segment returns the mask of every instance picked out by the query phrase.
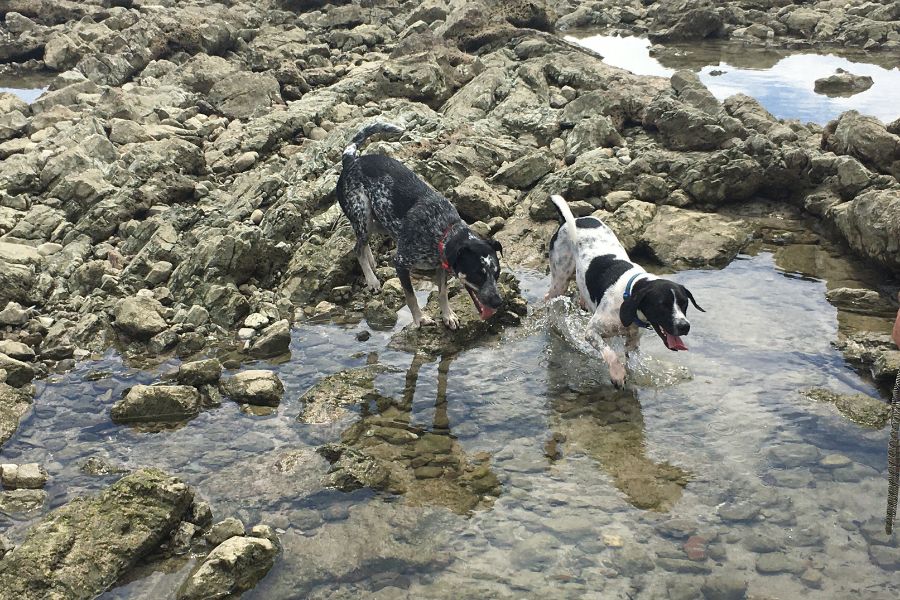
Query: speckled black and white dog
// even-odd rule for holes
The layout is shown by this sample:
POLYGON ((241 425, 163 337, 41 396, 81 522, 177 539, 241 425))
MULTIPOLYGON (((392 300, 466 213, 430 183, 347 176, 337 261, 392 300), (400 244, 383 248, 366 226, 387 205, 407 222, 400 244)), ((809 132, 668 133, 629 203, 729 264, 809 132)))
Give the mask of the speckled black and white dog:
POLYGON ((625 380, 625 368, 605 340, 617 336, 624 336, 626 354, 637 349, 642 328, 653 328, 669 350, 688 350, 680 338, 689 332, 690 324, 685 314, 690 301, 700 312, 705 312, 695 301, 690 291, 682 285, 650 274, 632 261, 612 230, 596 217, 575 218, 562 196, 554 195, 549 198, 557 208, 562 222, 550 242, 551 285, 546 300, 564 294, 574 272, 582 305, 593 313, 587 327, 586 340, 600 352, 609 367, 611 379, 615 385, 622 386, 625 380))
POLYGON ((431 319, 423 315, 415 297, 410 276, 410 269, 436 269, 442 320, 451 329, 458 328, 459 320, 448 304, 447 274, 455 275, 465 287, 482 319, 490 318, 502 303, 496 284, 500 269, 497 253, 503 251, 498 241, 481 239, 471 231, 450 202, 397 160, 383 155, 358 155, 358 150, 368 137, 378 134, 402 134, 404 129, 393 124, 377 122, 366 126, 357 133, 343 152, 342 169, 336 191, 340 206, 351 223, 356 235, 356 253, 368 286, 377 291, 381 286, 374 272, 376 264, 368 243, 369 235, 374 232, 386 233, 394 239, 397 245, 394 262, 415 326, 432 324, 431 319))

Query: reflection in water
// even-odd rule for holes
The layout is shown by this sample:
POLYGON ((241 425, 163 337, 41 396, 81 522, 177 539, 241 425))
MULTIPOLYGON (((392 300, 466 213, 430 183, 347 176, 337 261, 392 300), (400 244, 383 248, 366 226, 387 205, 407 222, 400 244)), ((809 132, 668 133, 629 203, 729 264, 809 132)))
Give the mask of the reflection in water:
POLYGON ((547 382, 552 411, 550 421, 554 439, 564 441, 564 454, 575 449, 593 458, 612 479, 616 487, 625 494, 629 502, 637 508, 664 511, 670 510, 679 499, 690 477, 689 473, 678 467, 665 462, 657 463, 647 456, 644 432, 644 421, 636 390, 632 385, 620 391, 603 381, 603 375, 597 376, 596 369, 589 367, 593 358, 586 359, 556 335, 551 335, 550 340, 547 382))
POLYGON ((854 109, 888 122, 900 116, 900 105, 896 101, 900 83, 900 70, 897 59, 890 61, 889 68, 828 54, 789 54, 785 51, 748 47, 741 44, 706 43, 687 46, 668 46, 656 56, 651 56, 651 42, 645 38, 596 35, 582 38, 566 38, 601 54, 608 64, 626 69, 638 75, 670 76, 677 70, 685 68, 698 71, 701 80, 720 101, 739 92, 755 98, 776 117, 824 124, 846 110, 854 109), (834 74, 838 68, 860 75, 871 76, 875 83, 870 89, 850 97, 827 97, 814 92, 814 80, 834 74))
POLYGON ((356 395, 369 401, 373 406, 363 407, 362 418, 341 434, 341 444, 332 444, 325 447, 324 454, 333 464, 329 477, 334 486, 346 490, 367 486, 403 495, 407 503, 414 506, 442 506, 461 514, 480 508, 490 507, 500 492, 500 482, 490 467, 490 455, 482 452, 468 457, 459 443, 452 435, 447 408, 447 384, 450 367, 455 355, 444 356, 439 361, 437 388, 430 427, 413 423, 413 405, 421 367, 431 359, 422 353, 414 355, 406 374, 403 392, 399 399, 365 390, 374 388, 375 371, 368 371, 372 376, 350 396, 356 395))
POLYGON ((0 93, 10 93, 17 96, 29 104, 33 103, 36 100, 47 90, 50 82, 55 76, 55 74, 43 73, 27 73, 25 74, 0 74, 0 93))

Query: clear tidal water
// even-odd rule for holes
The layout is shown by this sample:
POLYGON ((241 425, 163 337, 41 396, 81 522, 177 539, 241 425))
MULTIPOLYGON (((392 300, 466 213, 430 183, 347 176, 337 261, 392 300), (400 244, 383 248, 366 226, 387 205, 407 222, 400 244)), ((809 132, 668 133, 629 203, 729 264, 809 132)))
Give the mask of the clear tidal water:
POLYGON ((671 44, 658 53, 651 52, 651 43, 647 38, 590 35, 583 37, 568 36, 567 39, 599 53, 608 64, 626 69, 638 75, 670 76, 679 69, 694 69, 713 95, 721 100, 737 93, 743 93, 755 98, 776 117, 825 124, 850 108, 888 123, 900 116, 900 57, 895 55, 883 59, 881 65, 872 63, 865 54, 857 53, 841 56, 803 51, 795 52, 746 46, 733 43, 709 42, 687 45, 671 44), (835 73, 838 68, 860 75, 869 75, 875 83, 866 91, 847 97, 830 97, 814 92, 815 80, 835 73))
MULTIPOLYGON (((216 520, 235 515, 251 525, 261 521, 278 528, 284 549, 272 573, 244 598, 361 598, 695 597, 708 573, 748 582, 751 596, 789 598, 896 598, 900 590, 898 571, 873 564, 872 550, 900 557, 896 538, 882 539, 886 492, 886 430, 867 430, 843 418, 832 406, 813 403, 798 392, 810 387, 879 393, 850 369, 831 344, 838 332, 838 313, 824 298, 827 282, 799 271, 784 253, 745 255, 720 271, 685 271, 671 276, 690 288, 707 313, 691 312, 690 352, 671 353, 651 334, 645 337, 626 390, 613 390, 597 357, 578 351, 587 316, 564 300, 541 305, 548 277, 536 272, 518 272, 534 312, 523 325, 457 355, 429 361, 385 348, 392 332, 374 332, 367 342, 356 341, 355 333, 365 326, 303 325, 294 330, 289 362, 245 364, 277 371, 287 389, 281 406, 270 416, 252 416, 229 401, 174 430, 152 433, 110 423, 108 409, 130 385, 156 381, 173 363, 146 372, 128 367, 115 352, 39 383, 34 409, 0 454, 4 460, 43 463, 51 473, 49 508, 112 483, 119 475, 91 476, 79 470, 84 460, 94 456, 124 467, 157 466, 187 480, 212 505, 216 520), (475 511, 461 511, 439 490, 417 494, 416 501, 363 489, 346 494, 322 486, 327 465, 313 450, 319 444, 335 441, 370 407, 355 407, 346 417, 325 426, 298 423, 301 394, 327 374, 376 362, 392 369, 376 377, 375 388, 383 396, 412 399, 405 417, 416 426, 456 438, 464 457, 484 457, 501 483, 500 494, 475 511), (791 572, 760 573, 772 556, 791 572), (825 456, 845 456, 835 468, 825 456)), ((148 569, 103 596, 107 598, 167 598, 191 568, 191 560, 174 560, 148 569)), ((15 540, 39 513, 0 520, 15 540)), ((396 330, 410 321, 405 308, 396 330)))

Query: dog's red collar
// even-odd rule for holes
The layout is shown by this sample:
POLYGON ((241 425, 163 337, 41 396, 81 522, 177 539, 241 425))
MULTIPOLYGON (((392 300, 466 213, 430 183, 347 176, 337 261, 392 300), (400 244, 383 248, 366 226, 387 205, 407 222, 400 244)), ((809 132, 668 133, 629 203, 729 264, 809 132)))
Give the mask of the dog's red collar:
POLYGON ((451 222, 444 231, 442 236, 438 243, 438 249, 441 267, 443 269, 448 272, 451 272, 451 268, 446 258, 445 253, 445 242, 453 227, 453 225, 451 222))

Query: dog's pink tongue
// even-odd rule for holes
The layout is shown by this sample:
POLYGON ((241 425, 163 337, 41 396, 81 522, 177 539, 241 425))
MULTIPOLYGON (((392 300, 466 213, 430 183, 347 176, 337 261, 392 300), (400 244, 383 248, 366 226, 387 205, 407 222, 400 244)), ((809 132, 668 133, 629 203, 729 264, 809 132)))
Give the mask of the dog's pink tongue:
POLYGON ((679 336, 676 336, 666 332, 666 344, 669 349, 674 351, 683 350, 688 350, 679 336))
POLYGON ((496 309, 491 308, 486 306, 480 306, 480 315, 482 320, 486 320, 496 313, 496 309))

